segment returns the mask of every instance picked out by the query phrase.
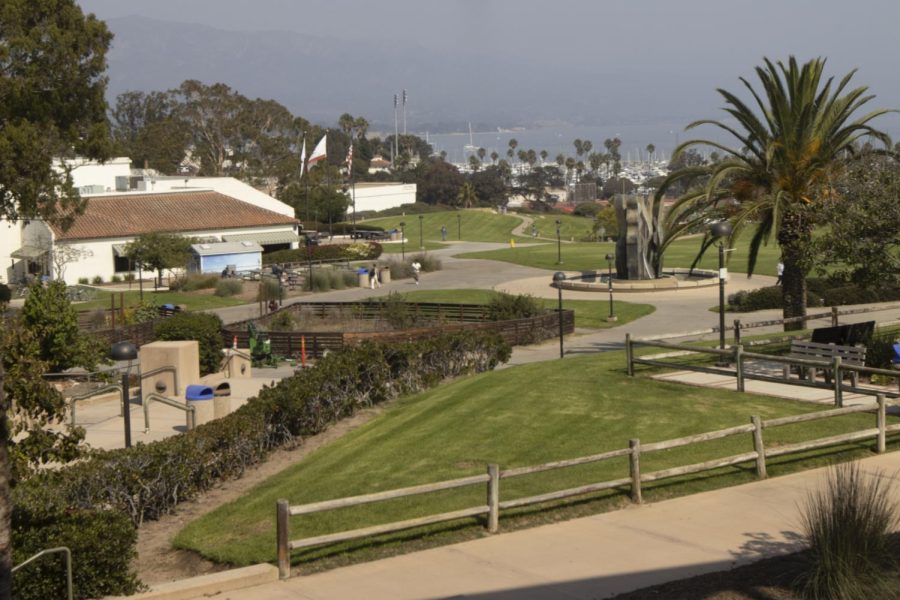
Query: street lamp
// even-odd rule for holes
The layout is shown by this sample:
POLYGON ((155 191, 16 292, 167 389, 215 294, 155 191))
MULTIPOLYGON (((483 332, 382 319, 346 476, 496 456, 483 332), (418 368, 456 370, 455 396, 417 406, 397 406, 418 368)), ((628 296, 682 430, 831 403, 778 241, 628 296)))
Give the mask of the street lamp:
POLYGON ((556 231, 558 246, 558 257, 557 264, 562 264, 561 253, 561 222, 558 218, 555 222, 556 224, 556 231))
POLYGON ((458 240, 461 241, 461 214, 457 212, 456 219, 457 217, 458 229, 458 240))
POLYGON ((401 248, 402 258, 404 262, 405 260, 405 227, 406 223, 402 220, 399 224, 401 229, 401 248))
POLYGON ((725 238, 731 234, 732 228, 730 223, 726 220, 722 220, 711 225, 710 232, 713 237, 719 239, 718 253, 719 283, 719 343, 721 351, 725 349, 725 282, 727 278, 727 270, 725 266, 725 238))
POLYGON ((611 254, 606 254, 605 258, 608 263, 608 281, 609 303, 609 313, 607 319, 608 322, 615 322, 617 318, 614 313, 613 292, 612 269, 612 264, 615 258, 615 256, 611 254))
POLYGON ((563 334, 563 322, 562 289, 562 282, 566 280, 566 275, 562 272, 556 272, 553 276, 553 283, 558 290, 558 311, 559 333, 560 355, 560 359, 562 359, 564 355, 563 334))
POLYGON ((424 250, 423 231, 423 221, 424 217, 423 215, 419 215, 418 217, 420 226, 420 250, 424 250))
POLYGON ((111 348, 110 358, 115 361, 128 361, 128 365, 122 374, 121 384, 122 388, 121 392, 123 405, 124 431, 125 447, 130 449, 131 445, 130 399, 129 398, 129 379, 132 362, 138 355, 135 345, 130 342, 125 341, 114 344, 111 348))

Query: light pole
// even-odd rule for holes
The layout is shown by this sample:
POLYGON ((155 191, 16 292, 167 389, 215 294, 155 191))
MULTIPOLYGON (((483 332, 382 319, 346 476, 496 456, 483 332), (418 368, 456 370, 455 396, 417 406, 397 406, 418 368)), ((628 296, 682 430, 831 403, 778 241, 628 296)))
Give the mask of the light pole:
POLYGON ((557 264, 562 264, 561 251, 561 222, 558 218, 555 222, 556 224, 556 231, 558 246, 558 257, 557 264))
POLYGON ((553 276, 553 282, 558 290, 558 311, 559 333, 560 355, 561 360, 564 355, 563 335, 564 337, 563 322, 562 289, 561 283, 566 280, 566 275, 562 272, 556 272, 553 276))
POLYGON ((731 225, 728 221, 724 220, 715 223, 710 227, 710 231, 713 237, 719 239, 718 253, 719 303, 719 345, 721 350, 725 350, 725 282, 727 278, 727 270, 725 266, 725 238, 730 235, 732 230, 731 225))
POLYGON ((609 313, 607 319, 608 322, 615 322, 617 318, 614 313, 613 293, 612 270, 612 264, 615 258, 613 254, 607 254, 605 257, 608 263, 608 281, 609 303, 609 313))
POLYGON ((461 214, 457 212, 456 219, 457 217, 458 229, 458 241, 461 241, 461 214))
POLYGON ((424 218, 423 214, 418 216, 420 227, 420 250, 424 250, 423 231, 423 222, 424 218))
POLYGON ((129 398, 129 379, 132 362, 138 355, 135 345, 130 342, 125 341, 114 344, 111 348, 110 358, 115 361, 128 361, 128 365, 122 374, 121 384, 122 388, 121 392, 123 405, 124 431, 125 447, 130 449, 131 445, 130 399, 129 398))
POLYGON ((401 220, 400 224, 401 231, 401 246, 402 260, 405 261, 405 222, 401 220))

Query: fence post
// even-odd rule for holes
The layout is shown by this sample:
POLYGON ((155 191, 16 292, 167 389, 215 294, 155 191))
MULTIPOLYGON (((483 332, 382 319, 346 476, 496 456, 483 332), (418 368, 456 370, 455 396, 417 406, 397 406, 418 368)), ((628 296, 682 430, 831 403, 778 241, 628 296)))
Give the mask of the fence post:
POLYGON ((838 307, 832 305, 831 310, 831 325, 836 328, 839 324, 839 320, 838 307))
POLYGON ((489 508, 488 519, 488 526, 487 528, 490 533, 496 533, 499 525, 499 469, 498 465, 493 463, 487 465, 487 471, 490 478, 487 487, 487 503, 489 508))
POLYGON ((642 504, 642 498, 640 464, 640 439, 630 439, 629 444, 630 452, 629 459, 631 483, 631 497, 633 502, 637 504, 642 504))
POLYGON ((633 362, 633 350, 630 333, 626 333, 625 341, 626 351, 627 371, 627 375, 632 376, 634 375, 633 362))
POLYGON ((745 392, 745 386, 743 368, 743 349, 742 345, 736 345, 734 349, 734 355, 736 374, 737 392, 745 392))
POLYGON ((757 454, 756 463, 757 474, 758 478, 763 479, 767 477, 765 456, 765 452, 762 434, 763 427, 762 422, 759 416, 752 416, 751 421, 754 427, 753 432, 753 444, 754 450, 757 454))
POLYGON ((834 394, 835 396, 835 407, 839 408, 843 407, 842 386, 842 381, 841 364, 842 360, 840 356, 835 356, 833 359, 834 394))
POLYGON ((878 408, 876 415, 878 432, 877 441, 877 453, 884 453, 886 450, 886 412, 885 395, 882 393, 878 393, 876 397, 878 408))
POLYGON ((741 319, 735 319, 733 325, 734 323, 734 345, 739 346, 741 343, 741 319))
POLYGON ((278 499, 276 506, 277 551, 279 578, 284 581, 290 577, 289 528, 289 505, 287 499, 278 499))

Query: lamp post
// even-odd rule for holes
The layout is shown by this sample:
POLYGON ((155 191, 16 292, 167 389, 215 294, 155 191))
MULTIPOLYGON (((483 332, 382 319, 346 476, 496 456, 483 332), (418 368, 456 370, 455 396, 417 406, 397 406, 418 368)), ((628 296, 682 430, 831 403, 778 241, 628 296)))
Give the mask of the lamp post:
POLYGON ((562 264, 561 251, 561 222, 558 218, 555 222, 556 224, 556 231, 558 246, 558 257, 557 264, 562 264))
POLYGON ((727 278, 727 270, 725 266, 725 238, 730 235, 732 230, 731 225, 728 221, 725 220, 714 223, 710 228, 712 236, 719 239, 718 253, 719 283, 719 342, 720 349, 725 350, 725 282, 727 278))
POLYGON ((564 349, 563 338, 564 334, 563 327, 563 321, 562 290, 561 283, 566 279, 566 275, 562 272, 556 272, 553 276, 553 282, 558 290, 558 311, 559 333, 560 355, 560 359, 562 359, 564 355, 564 349))
POLYGON ((423 231, 423 222, 424 218, 423 214, 418 216, 420 227, 420 250, 424 250, 423 231))
POLYGON ((402 260, 405 261, 405 227, 406 223, 402 220, 399 225, 401 229, 401 246, 402 260))
POLYGON ((613 293, 612 272, 612 264, 615 258, 615 256, 611 254, 606 254, 605 258, 608 263, 608 281, 609 303, 609 313, 607 319, 608 322, 615 322, 617 318, 614 313, 613 293))
POLYGON ((129 401, 129 379, 132 362, 138 355, 135 345, 130 342, 125 341, 114 344, 111 348, 110 358, 115 361, 128 361, 128 365, 122 374, 122 381, 121 379, 123 410, 125 447, 130 449, 131 445, 130 399, 129 401))
POLYGON ((458 241, 461 241, 461 214, 457 213, 456 218, 457 218, 458 228, 458 241))

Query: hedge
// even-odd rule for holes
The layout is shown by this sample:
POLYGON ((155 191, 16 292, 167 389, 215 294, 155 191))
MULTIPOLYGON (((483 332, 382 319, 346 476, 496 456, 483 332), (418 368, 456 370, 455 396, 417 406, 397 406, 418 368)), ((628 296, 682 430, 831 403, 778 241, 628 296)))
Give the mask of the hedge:
POLYGON ((326 244, 289 250, 282 250, 263 255, 263 264, 291 263, 304 262, 308 260, 375 260, 382 254, 382 245, 376 242, 358 242, 351 244, 326 244))
POLYGON ((200 372, 202 376, 218 371, 222 358, 222 342, 221 331, 223 324, 221 318, 214 314, 197 312, 193 313, 182 312, 159 322, 155 328, 155 339, 163 341, 194 340, 199 342, 200 372))
POLYGON ((332 353, 317 361, 316 365, 261 391, 259 395, 233 413, 180 435, 127 449, 95 452, 89 459, 55 471, 43 472, 18 485, 13 492, 14 505, 23 509, 14 512, 14 527, 30 540, 46 539, 56 528, 65 530, 76 516, 85 519, 85 550, 76 564, 80 577, 95 577, 94 588, 105 594, 130 592, 136 583, 125 565, 134 551, 134 529, 117 525, 122 515, 133 527, 172 511, 179 503, 197 496, 221 480, 239 477, 245 469, 264 460, 270 450, 310 435, 315 435, 342 418, 352 415, 358 409, 433 387, 446 378, 489 370, 510 357, 510 347, 497 335, 480 332, 470 332, 438 336, 419 342, 380 344, 369 342, 332 353), (105 547, 113 549, 122 563, 116 568, 99 569, 91 565, 112 561, 105 547), (30 509, 46 505, 66 509, 49 511, 44 521, 31 517, 30 509), (102 534, 91 524, 110 521, 102 534), (95 511, 97 506, 114 511, 112 515, 95 511), (87 542, 88 536, 98 544, 94 549, 87 542))

